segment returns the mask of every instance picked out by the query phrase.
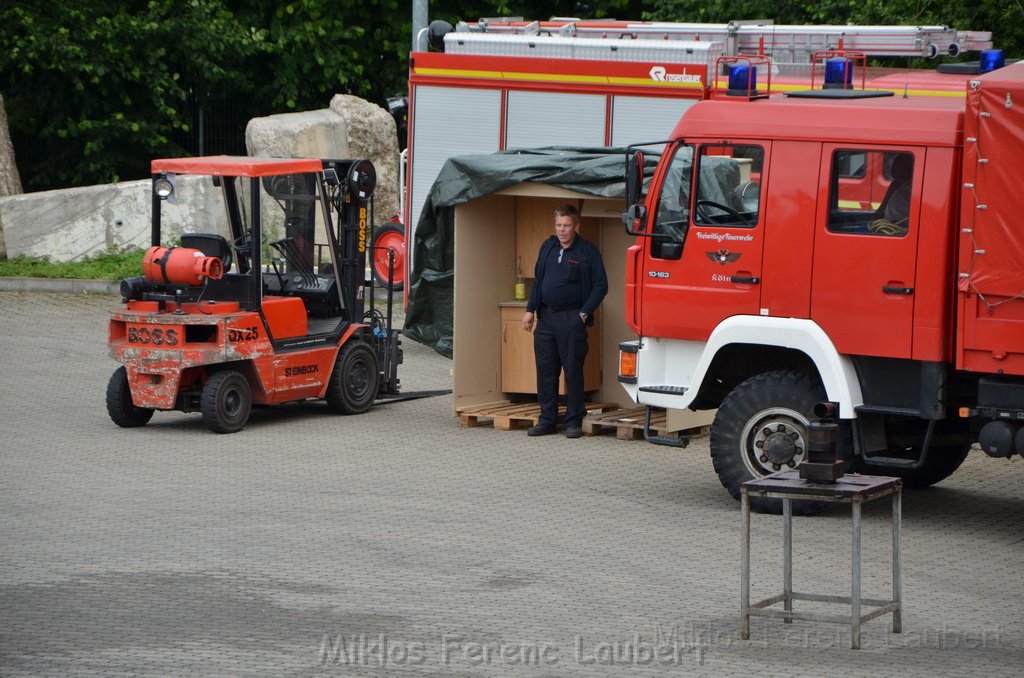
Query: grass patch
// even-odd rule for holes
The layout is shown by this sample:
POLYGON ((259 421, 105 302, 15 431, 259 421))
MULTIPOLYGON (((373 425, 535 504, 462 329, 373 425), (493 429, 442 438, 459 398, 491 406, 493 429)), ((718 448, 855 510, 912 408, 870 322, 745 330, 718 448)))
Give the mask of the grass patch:
POLYGON ((128 277, 141 275, 142 267, 143 249, 129 252, 111 252, 99 254, 79 261, 65 262, 52 262, 46 257, 41 258, 21 256, 12 258, 0 257, 0 277, 31 277, 46 278, 118 280, 128 277))

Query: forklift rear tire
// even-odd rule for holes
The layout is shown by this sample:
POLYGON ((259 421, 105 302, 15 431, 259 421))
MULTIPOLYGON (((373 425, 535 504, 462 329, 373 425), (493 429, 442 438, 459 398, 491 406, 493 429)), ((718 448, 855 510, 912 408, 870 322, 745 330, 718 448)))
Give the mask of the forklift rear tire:
POLYGON ((233 433, 243 428, 247 422, 251 408, 251 389, 246 377, 236 370, 224 370, 212 374, 203 388, 201 398, 201 410, 204 423, 211 431, 218 433, 233 433))
POLYGON ((113 374, 108 383, 106 394, 106 403, 109 416, 116 425, 127 428, 143 426, 149 422, 155 410, 148 408, 138 407, 133 404, 126 368, 122 365, 113 374))
POLYGON ((379 383, 379 365, 376 354, 370 346, 362 341, 352 340, 340 349, 330 380, 326 394, 326 401, 329 409, 333 412, 343 414, 359 414, 367 411, 376 399, 379 383))

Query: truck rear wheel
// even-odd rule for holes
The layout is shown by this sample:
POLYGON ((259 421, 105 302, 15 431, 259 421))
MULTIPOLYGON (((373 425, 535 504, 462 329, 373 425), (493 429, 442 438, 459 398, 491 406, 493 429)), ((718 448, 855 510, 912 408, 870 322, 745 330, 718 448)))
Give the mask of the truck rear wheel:
POLYGON ((211 431, 218 433, 232 433, 241 430, 247 422, 251 409, 251 389, 246 377, 236 370, 225 370, 213 373, 203 387, 201 398, 201 410, 204 423, 211 431))
MULTIPOLYGON (((710 447, 714 467, 722 484, 734 498, 739 499, 741 483, 782 470, 793 469, 806 457, 808 430, 814 406, 825 398, 824 388, 817 380, 795 371, 772 371, 753 376, 732 390, 721 403, 711 428, 710 447)), ((782 513, 782 500, 751 497, 751 509, 763 513, 782 513)), ((793 512, 808 514, 821 510, 825 503, 809 501, 793 501, 793 512)))
POLYGON ((135 406, 132 399, 126 368, 122 365, 112 375, 108 383, 106 394, 106 403, 109 416, 116 425, 127 428, 144 426, 153 417, 154 409, 135 406))
POLYGON ((376 354, 372 348, 362 341, 352 340, 340 349, 330 380, 326 394, 326 402, 331 411, 342 414, 359 414, 367 411, 376 399, 379 382, 379 366, 376 354))

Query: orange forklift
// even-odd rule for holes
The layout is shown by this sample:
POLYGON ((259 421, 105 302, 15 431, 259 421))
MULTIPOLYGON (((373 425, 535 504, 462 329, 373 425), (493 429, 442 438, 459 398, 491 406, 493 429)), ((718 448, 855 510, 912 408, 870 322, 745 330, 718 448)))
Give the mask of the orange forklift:
POLYGON ((376 182, 374 166, 367 160, 275 159, 217 156, 152 161, 152 242, 143 259, 143 275, 121 281, 122 305, 112 311, 109 324, 109 354, 122 364, 108 382, 106 400, 109 416, 120 427, 138 427, 148 423, 157 409, 201 413, 205 426, 217 433, 233 433, 246 426, 252 406, 323 398, 330 412, 349 414, 366 412, 379 397, 398 393, 397 367, 403 361, 398 331, 392 328, 392 293, 385 285, 386 311, 375 309, 373 284, 366 275, 371 225, 371 198, 376 182), (180 245, 163 244, 162 223, 169 237, 179 239, 180 245))

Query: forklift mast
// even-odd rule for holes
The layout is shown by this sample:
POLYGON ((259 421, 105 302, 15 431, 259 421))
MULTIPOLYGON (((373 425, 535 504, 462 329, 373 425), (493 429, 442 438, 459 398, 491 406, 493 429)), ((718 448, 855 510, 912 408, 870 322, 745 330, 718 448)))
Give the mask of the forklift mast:
POLYGON ((364 289, 370 226, 369 201, 375 187, 376 179, 373 164, 366 160, 324 160, 324 179, 327 191, 338 220, 337 229, 332 240, 336 241, 331 243, 333 263, 340 272, 340 290, 343 308, 350 309, 349 321, 359 322, 364 314, 364 289))

